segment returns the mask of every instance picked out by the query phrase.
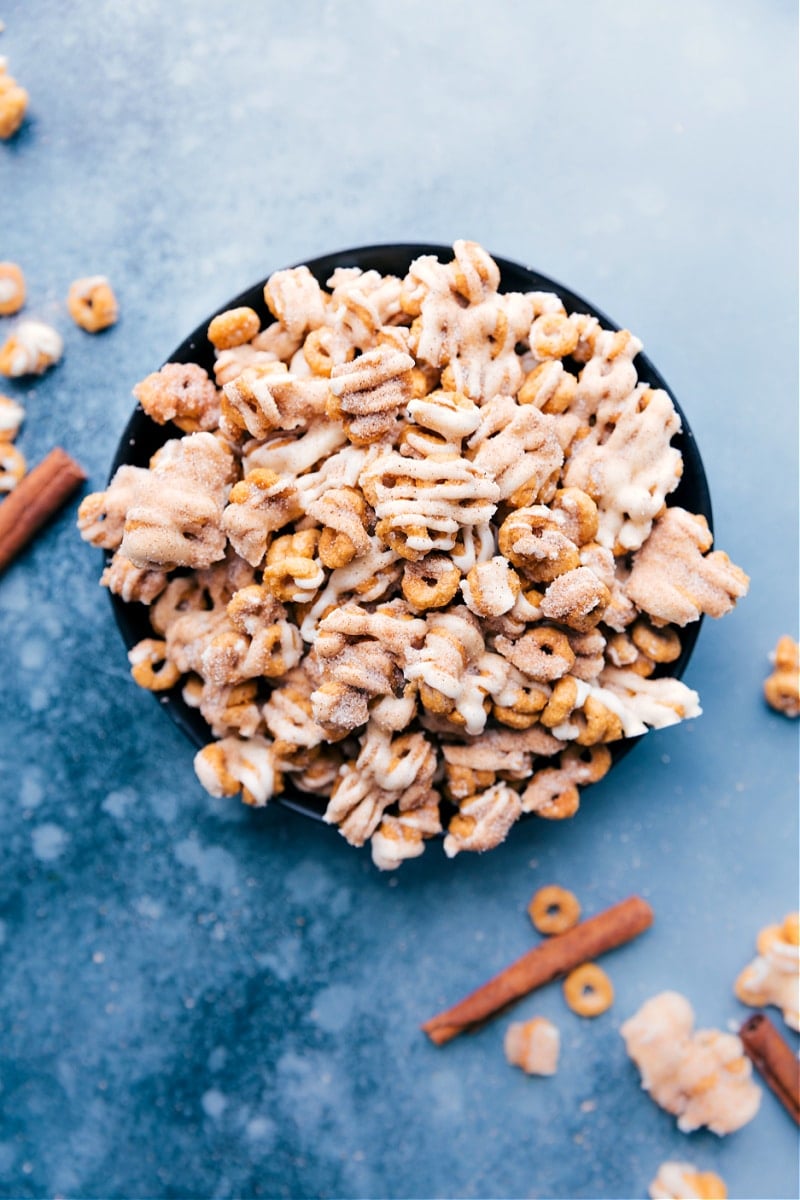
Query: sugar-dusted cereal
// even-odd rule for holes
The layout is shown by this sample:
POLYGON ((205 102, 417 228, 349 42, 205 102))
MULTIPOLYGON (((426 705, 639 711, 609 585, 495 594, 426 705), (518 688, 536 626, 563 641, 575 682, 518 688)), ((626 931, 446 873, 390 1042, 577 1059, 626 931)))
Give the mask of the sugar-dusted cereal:
POLYGON ((775 710, 793 718, 800 716, 800 645, 786 634, 780 638, 770 657, 774 668, 764 683, 764 694, 768 704, 775 710))
POLYGON ((506 1058, 510 1065, 518 1066, 529 1075, 552 1076, 557 1072, 560 1047, 560 1034, 557 1026, 545 1018, 537 1017, 525 1022, 513 1022, 506 1031, 504 1039, 504 1049, 506 1058))
POLYGON ((20 321, 0 348, 0 374, 9 377, 18 377, 34 374, 42 374, 59 361, 63 352, 63 341, 59 333, 49 325, 43 322, 31 319, 20 321))
POLYGON ((23 307, 26 297, 26 288, 24 276, 20 267, 14 262, 0 262, 0 316, 7 316, 15 314, 23 307))
POLYGON ((690 1163, 674 1161, 668 1161, 660 1164, 656 1177, 649 1186, 649 1195, 652 1200, 727 1200, 728 1192, 725 1184, 719 1175, 713 1172, 699 1170, 690 1163))
POLYGON ((0 139, 8 140, 18 131, 24 120, 27 110, 29 97, 27 91, 8 73, 6 57, 0 57, 0 139))
POLYGON ((76 280, 70 286, 67 298, 67 307, 71 317, 79 327, 90 333, 99 332, 115 324, 118 318, 118 305, 116 297, 107 278, 101 274, 76 280))
POLYGON ((779 1008, 787 1025, 794 1030, 800 1030, 800 917, 796 911, 787 915, 782 923, 768 926, 761 930, 757 940, 757 955, 739 975, 733 988, 738 999, 748 1005, 758 1007, 773 1005, 779 1008))

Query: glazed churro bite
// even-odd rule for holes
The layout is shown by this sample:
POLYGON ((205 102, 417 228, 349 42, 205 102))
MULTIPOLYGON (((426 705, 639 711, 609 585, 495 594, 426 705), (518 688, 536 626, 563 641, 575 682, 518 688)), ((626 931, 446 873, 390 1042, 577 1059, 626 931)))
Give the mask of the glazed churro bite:
POLYGON ((781 925, 768 926, 761 930, 756 943, 757 957, 738 975, 733 991, 742 1003, 756 1007, 772 1005, 779 1008, 787 1025, 794 1030, 800 1030, 800 916, 797 912, 788 914, 781 925))
POLYGON ((42 374, 49 368, 58 362, 63 352, 63 340, 55 329, 43 322, 32 320, 21 320, 0 349, 0 374, 10 377, 18 377, 35 374, 42 374))
POLYGON ((686 1134, 704 1126, 720 1136, 739 1130, 755 1116, 760 1104, 761 1090, 752 1078, 752 1067, 738 1036, 713 1030, 694 1030, 694 1013, 688 1001, 676 992, 665 992, 650 999, 620 1028, 628 1053, 640 1071, 643 1086, 659 1106, 678 1117, 678 1128, 686 1134))
MULTIPOLYGON (((699 714, 698 695, 668 674, 681 652, 681 627, 705 613, 720 617, 746 592, 747 576, 712 546, 705 520, 669 504, 681 476, 680 421, 669 395, 638 378, 639 341, 628 331, 604 330, 593 316, 568 312, 555 294, 502 292, 498 266, 478 244, 458 240, 448 263, 426 254, 412 262, 404 278, 341 267, 322 285, 305 266, 277 272, 264 285, 265 309, 233 308, 215 317, 207 330, 214 366, 170 362, 135 386, 134 394, 153 421, 178 428, 146 466, 122 466, 106 489, 84 499, 79 511, 80 534, 110 555, 101 582, 125 600, 149 605, 153 633, 130 652, 134 678, 151 691, 175 689, 206 718, 213 739, 195 762, 208 790, 259 805, 290 786, 328 798, 325 817, 355 847, 369 842, 375 864, 386 870, 422 853, 428 840, 442 832, 447 856, 497 847, 523 812, 560 820, 577 812, 582 787, 603 777, 611 765, 613 743, 699 714)), ((37 347, 0 352, 0 368, 43 370, 37 347)))

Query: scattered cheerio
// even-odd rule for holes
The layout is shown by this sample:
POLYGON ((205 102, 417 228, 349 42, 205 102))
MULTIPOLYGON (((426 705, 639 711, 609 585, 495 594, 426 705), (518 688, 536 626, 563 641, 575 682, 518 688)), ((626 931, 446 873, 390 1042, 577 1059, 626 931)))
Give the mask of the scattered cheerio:
POLYGON ((573 893, 556 885, 550 885, 537 890, 528 907, 528 912, 533 924, 538 931, 546 935, 557 935, 574 927, 580 921, 581 905, 573 893))
POLYGON ((113 291, 106 277, 98 275, 75 280, 70 286, 67 299, 67 308, 75 323, 87 332, 94 333, 104 330, 114 324, 118 318, 118 304, 113 291))
POLYGON ((8 72, 6 58, 0 56, 0 139, 6 140, 11 138, 18 130, 22 124, 26 113, 28 102, 28 94, 8 72))

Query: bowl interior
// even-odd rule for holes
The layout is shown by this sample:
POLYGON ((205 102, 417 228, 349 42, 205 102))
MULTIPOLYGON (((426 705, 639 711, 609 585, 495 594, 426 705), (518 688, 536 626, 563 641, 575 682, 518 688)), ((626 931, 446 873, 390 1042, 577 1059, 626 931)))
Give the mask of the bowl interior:
MULTIPOLYGON (((678 487, 667 502, 703 515, 713 530, 710 496, 702 460, 692 430, 673 392, 648 358, 643 353, 635 360, 639 376, 654 387, 667 390, 681 419, 682 432, 672 440, 683 456, 684 472, 678 487)), ((450 246, 424 244, 392 244, 348 249, 305 262, 322 286, 337 267, 357 267, 386 274, 405 275, 412 260, 423 254, 432 254, 447 262, 453 257, 450 246)), ((152 455, 166 440, 182 435, 174 425, 156 425, 137 404, 118 445, 110 473, 111 477, 121 465, 147 466, 152 455)), ((501 271, 500 291, 555 291, 568 311, 592 314, 605 329, 616 330, 620 327, 597 308, 557 282, 536 271, 499 257, 495 259, 501 271)), ((185 704, 178 687, 168 692, 153 694, 175 723, 198 748, 208 743, 213 735, 199 712, 185 704)), ((146 606, 125 603, 117 596, 109 593, 116 620, 127 648, 152 635, 146 606)), ((209 323, 216 313, 211 313, 164 361, 197 363, 213 375, 214 351, 205 334, 209 323)), ((290 787, 278 798, 282 804, 308 816, 321 818, 328 800, 290 787)), ((244 305, 254 308, 265 327, 274 320, 263 299, 263 280, 221 305, 217 312, 244 305)), ((679 658, 667 667, 668 673, 680 679, 688 664, 700 629, 701 620, 680 631, 682 650, 679 658)), ((615 764, 637 744, 639 738, 627 738, 611 746, 615 764)))

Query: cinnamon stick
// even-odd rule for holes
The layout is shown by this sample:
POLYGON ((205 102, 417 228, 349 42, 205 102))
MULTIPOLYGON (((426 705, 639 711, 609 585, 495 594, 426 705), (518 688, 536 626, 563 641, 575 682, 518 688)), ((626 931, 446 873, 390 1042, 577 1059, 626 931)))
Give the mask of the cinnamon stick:
POLYGON ((451 1008, 433 1017, 421 1027, 435 1044, 440 1045, 477 1026, 523 996, 584 963, 631 940, 652 925, 653 912, 649 904, 639 897, 633 896, 582 922, 567 932, 545 940, 523 955, 499 974, 451 1008))
POLYGON ((746 1053, 766 1082, 786 1108, 796 1123, 800 1124, 800 1066, 792 1050, 766 1015, 760 1013, 752 1016, 742 1024, 739 1034, 746 1053))
POLYGON ((16 487, 0 505, 0 573, 4 570, 20 550, 28 543, 47 520, 58 511, 67 499, 86 478, 84 471, 63 449, 56 447, 23 478, 16 487))

